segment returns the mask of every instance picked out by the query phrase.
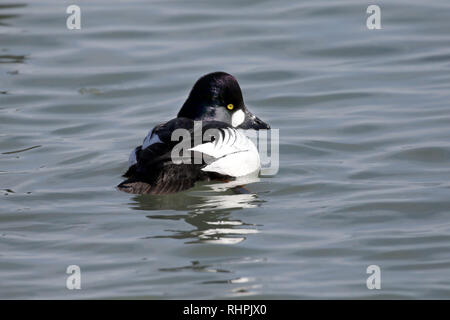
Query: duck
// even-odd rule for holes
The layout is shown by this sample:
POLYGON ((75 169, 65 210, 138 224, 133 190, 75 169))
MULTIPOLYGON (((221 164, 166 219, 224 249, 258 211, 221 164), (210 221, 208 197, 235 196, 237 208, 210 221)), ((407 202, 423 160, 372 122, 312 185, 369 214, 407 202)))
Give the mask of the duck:
POLYGON ((149 131, 142 144, 133 149, 128 159, 128 169, 123 176, 126 180, 122 181, 116 188, 121 191, 133 194, 172 194, 192 188, 199 181, 220 181, 225 182, 245 177, 258 175, 261 168, 259 155, 256 146, 245 133, 248 130, 269 130, 270 126, 250 112, 244 101, 241 88, 236 78, 230 74, 221 71, 207 74, 197 80, 184 103, 175 118, 157 125, 149 131))

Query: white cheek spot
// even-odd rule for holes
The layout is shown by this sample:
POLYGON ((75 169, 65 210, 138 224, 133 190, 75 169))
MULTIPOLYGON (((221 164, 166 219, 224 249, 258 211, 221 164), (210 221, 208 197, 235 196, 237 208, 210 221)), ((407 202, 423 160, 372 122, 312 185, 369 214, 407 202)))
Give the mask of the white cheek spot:
POLYGON ((239 111, 234 112, 232 116, 232 126, 235 127, 236 127, 243 123, 245 119, 245 113, 241 110, 237 110, 239 111))

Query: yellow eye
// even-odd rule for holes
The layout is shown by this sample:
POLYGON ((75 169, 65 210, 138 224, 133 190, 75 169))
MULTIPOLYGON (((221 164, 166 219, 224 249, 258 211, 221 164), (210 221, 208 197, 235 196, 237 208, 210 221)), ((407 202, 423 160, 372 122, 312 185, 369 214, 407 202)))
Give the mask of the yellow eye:
POLYGON ((232 104, 228 104, 227 107, 228 110, 233 110, 234 109, 234 105, 232 104))

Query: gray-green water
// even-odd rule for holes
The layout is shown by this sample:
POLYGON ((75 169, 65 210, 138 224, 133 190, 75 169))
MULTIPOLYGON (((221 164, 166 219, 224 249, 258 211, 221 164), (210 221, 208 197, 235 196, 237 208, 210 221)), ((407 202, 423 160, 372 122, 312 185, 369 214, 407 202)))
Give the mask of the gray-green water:
POLYGON ((446 1, 255 1, 20 1, 4 0, 0 6, 0 298, 450 298, 450 4, 446 1), (280 131, 280 172, 248 186, 250 196, 210 191, 207 185, 173 196, 133 196, 114 189, 126 167, 128 154, 155 124, 174 117, 196 79, 204 73, 223 70, 238 77, 249 109, 280 131), (82 8, 82 30, 66 29, 66 6, 76 3, 82 8), (73 264, 81 267, 82 290, 66 290, 66 267, 73 264), (380 4, 382 30, 366 29, 367 7, 371 4, 380 4), (366 268, 373 264, 381 267, 381 290, 366 289, 366 268))

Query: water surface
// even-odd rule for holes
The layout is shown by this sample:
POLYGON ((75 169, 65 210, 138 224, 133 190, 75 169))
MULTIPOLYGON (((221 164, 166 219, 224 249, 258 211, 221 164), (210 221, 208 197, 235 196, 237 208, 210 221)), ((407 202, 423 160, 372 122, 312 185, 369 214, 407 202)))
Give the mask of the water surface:
POLYGON ((366 29, 366 8, 373 3, 361 1, 191 1, 188 6, 185 1, 76 1, 82 11, 82 30, 67 30, 65 10, 71 1, 7 1, 0 4, 0 298, 89 299, 93 298, 198 299, 249 298, 279 299, 326 298, 433 298, 450 299, 450 107, 450 4, 444 0, 377 1, 382 11, 382 30, 366 29), (174 117, 198 76, 218 69, 234 74, 240 82, 247 105, 258 116, 280 130, 280 169, 277 175, 246 186, 250 194, 213 190, 208 184, 171 196, 135 196, 114 190, 127 166, 128 154, 155 124, 174 117), (81 266, 82 290, 66 290, 66 267, 73 264, 81 266), (378 264, 382 273, 381 291, 366 289, 366 267, 378 264))

